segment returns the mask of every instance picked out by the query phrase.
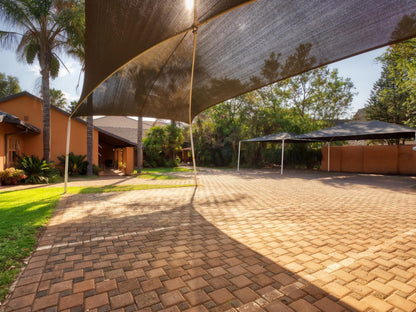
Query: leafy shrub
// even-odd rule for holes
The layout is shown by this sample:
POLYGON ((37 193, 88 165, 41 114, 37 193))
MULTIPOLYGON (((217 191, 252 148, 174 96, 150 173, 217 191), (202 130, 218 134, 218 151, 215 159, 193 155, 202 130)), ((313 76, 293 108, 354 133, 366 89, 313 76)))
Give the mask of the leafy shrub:
POLYGON ((93 174, 95 175, 99 175, 100 172, 103 171, 99 166, 93 165, 93 174))
POLYGON ((6 169, 2 171, 0 171, 0 177, 2 184, 7 185, 15 185, 19 183, 26 178, 26 175, 25 175, 23 170, 16 169, 12 167, 6 169))
POLYGON ((24 155, 23 157, 18 157, 17 164, 18 162, 18 168, 23 170, 27 177, 25 181, 27 183, 39 184, 46 183, 50 182, 50 179, 57 175, 56 169, 52 167, 52 163, 47 163, 44 159, 40 160, 39 157, 33 155, 29 156, 24 155))
POLYGON ((174 125, 170 125, 163 127, 157 126, 150 129, 146 137, 143 141, 144 149, 144 167, 173 167, 178 166, 179 162, 176 156, 176 152, 180 151, 183 140, 183 136, 180 128, 179 128, 174 125))
MULTIPOLYGON (((86 159, 86 155, 75 155, 71 152, 68 157, 68 172, 70 176, 77 175, 84 175, 87 173, 88 161, 84 160, 86 159)), ((65 155, 60 155, 62 156, 58 156, 61 166, 65 166, 65 155)))

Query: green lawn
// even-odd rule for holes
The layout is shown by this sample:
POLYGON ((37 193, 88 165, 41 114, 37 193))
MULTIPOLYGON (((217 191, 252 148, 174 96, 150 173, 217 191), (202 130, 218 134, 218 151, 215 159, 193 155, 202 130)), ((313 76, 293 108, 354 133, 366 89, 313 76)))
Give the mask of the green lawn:
POLYGON ((175 167, 171 168, 146 168, 142 169, 142 173, 137 175, 137 170, 133 171, 135 175, 136 173, 138 178, 144 179, 159 180, 180 179, 182 178, 174 176, 168 174, 168 173, 177 172, 191 172, 192 170, 187 168, 179 167, 175 167))
POLYGON ((190 169, 181 167, 165 168, 159 167, 161 168, 146 168, 142 169, 142 172, 151 173, 162 173, 179 172, 191 172, 194 170, 190 169))
MULTIPOLYGON (((37 241, 37 235, 41 227, 45 225, 52 214, 63 192, 63 188, 51 187, 39 188, 15 191, 0 191, 0 303, 8 292, 8 288, 21 268, 23 259, 29 256, 37 241)), ((89 187, 68 187, 68 194, 92 193, 115 192, 152 189, 186 187, 194 186, 188 183, 187 185, 116 185, 89 187)))
POLYGON ((32 189, 17 191, 6 191, 0 193, 0 302, 7 293, 9 284, 14 280, 15 276, 19 271, 23 259, 29 256, 37 240, 38 229, 46 224, 59 200, 62 193, 62 188, 43 188, 39 189, 32 189))

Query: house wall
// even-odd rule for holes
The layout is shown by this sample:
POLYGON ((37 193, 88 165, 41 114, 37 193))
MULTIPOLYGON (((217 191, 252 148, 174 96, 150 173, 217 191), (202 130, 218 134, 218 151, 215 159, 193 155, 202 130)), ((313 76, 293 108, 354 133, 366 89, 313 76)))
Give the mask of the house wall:
MULTIPOLYGON (((14 115, 20 119, 42 130, 42 103, 26 95, 21 96, 5 102, 0 103, 0 110, 10 114, 14 115)), ((37 135, 30 135, 24 140, 24 144, 25 148, 23 151, 24 154, 29 155, 35 155, 42 159, 43 153, 43 144, 42 133, 37 135)))
MULTIPOLYGON (((0 110, 13 115, 24 121, 37 127, 42 130, 43 129, 42 114, 42 103, 36 99, 27 95, 23 95, 0 103, 0 110)), ((64 155, 66 148, 66 137, 68 116, 65 114, 55 109, 51 109, 51 131, 50 160, 55 162, 55 165, 59 163, 57 156, 64 155)), ((70 151, 76 154, 87 155, 87 145, 86 124, 73 119, 71 122, 71 132, 70 151)), ((42 159, 43 155, 43 136, 42 133, 38 135, 26 135, 24 138, 24 148, 23 153, 27 155, 35 155, 42 159)), ((98 131, 94 129, 93 140, 93 164, 98 165, 98 131)), ((5 154, 0 150, 0 157, 5 154)))
MULTIPOLYGON (((58 162, 57 157, 65 154, 66 146, 66 137, 67 133, 68 117, 60 112, 55 110, 51 110, 51 152, 50 159, 58 162)), ((72 152, 76 155, 87 155, 87 129, 86 124, 80 122, 74 119, 71 119, 71 129, 70 152, 72 152)), ((98 131, 94 129, 93 136, 93 164, 98 165, 98 131)))
POLYGON ((7 123, 0 123, 0 171, 1 171, 8 167, 13 166, 12 159, 7 159, 6 151, 9 152, 9 146, 6 147, 6 140, 14 139, 18 140, 18 144, 20 149, 17 151, 19 156, 21 156, 25 150, 26 143, 30 138, 34 138, 35 136, 34 134, 26 133, 21 133, 23 130, 15 125, 7 123), (7 165, 6 163, 7 160, 7 165))
MULTIPOLYGON (((375 173, 386 174, 397 174, 412 175, 416 174, 416 152, 412 150, 413 145, 378 145, 374 146, 330 146, 330 171, 347 172, 375 173)), ((321 170, 326 171, 328 166, 328 150, 325 145, 322 150, 321 170)))

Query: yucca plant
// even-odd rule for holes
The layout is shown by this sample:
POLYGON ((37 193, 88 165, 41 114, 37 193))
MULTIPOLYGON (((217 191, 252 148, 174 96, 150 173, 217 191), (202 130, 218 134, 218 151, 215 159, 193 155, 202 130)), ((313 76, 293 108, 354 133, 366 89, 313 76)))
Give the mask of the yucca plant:
POLYGON ((48 163, 43 159, 42 160, 38 157, 33 155, 29 156, 24 155, 23 157, 18 157, 17 162, 19 169, 22 169, 27 177, 25 180, 25 183, 30 183, 37 184, 48 183, 50 178, 57 174, 56 173, 55 169, 48 163))
MULTIPOLYGON (((86 159, 86 155, 76 155, 71 152, 69 155, 68 160, 68 171, 69 175, 73 176, 74 175, 85 175, 87 172, 88 165, 88 161, 84 160, 86 159)), ((58 156, 61 165, 64 166, 65 164, 65 155, 58 156)))

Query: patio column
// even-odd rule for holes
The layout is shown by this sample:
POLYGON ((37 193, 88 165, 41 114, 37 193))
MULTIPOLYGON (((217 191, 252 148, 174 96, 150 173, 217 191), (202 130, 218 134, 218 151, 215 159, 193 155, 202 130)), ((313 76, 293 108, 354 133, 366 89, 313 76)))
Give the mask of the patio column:
POLYGON ((237 170, 239 173, 240 161, 240 157, 241 145, 241 141, 239 141, 238 152, 238 157, 237 170))
POLYGON ((327 142, 327 148, 328 146, 327 150, 328 156, 327 167, 327 171, 330 172, 330 142, 327 142))
POLYGON ((126 165, 125 169, 125 173, 126 175, 130 175, 133 174, 134 170, 134 148, 132 147, 125 147, 123 150, 123 161, 126 165))
POLYGON ((282 143, 282 148, 281 163, 281 175, 283 175, 284 158, 284 151, 285 145, 285 141, 283 138, 282 143))

